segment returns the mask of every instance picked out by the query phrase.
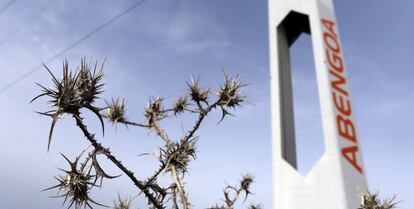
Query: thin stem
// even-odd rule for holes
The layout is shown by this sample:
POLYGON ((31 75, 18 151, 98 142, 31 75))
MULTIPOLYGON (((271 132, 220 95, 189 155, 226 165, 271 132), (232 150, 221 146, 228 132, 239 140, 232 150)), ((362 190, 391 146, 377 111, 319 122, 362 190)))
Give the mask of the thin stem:
POLYGON ((83 122, 81 116, 80 118, 79 114, 74 114, 73 117, 75 118, 77 126, 81 129, 86 138, 90 141, 90 143, 94 146, 95 150, 104 150, 105 154, 108 158, 110 160, 122 171, 130 178, 133 182, 145 195, 153 206, 158 209, 163 209, 162 203, 158 202, 156 198, 150 193, 148 187, 144 186, 144 184, 135 177, 133 172, 129 170, 113 155, 110 153, 109 149, 105 148, 99 143, 97 141, 94 137, 94 135, 89 132, 86 126, 83 122))
POLYGON ((172 141, 168 136, 168 135, 165 130, 161 128, 157 122, 154 122, 153 127, 152 127, 155 132, 166 142, 169 147, 172 143, 172 141))
POLYGON ((200 126, 206 115, 222 101, 219 99, 213 104, 209 106, 205 109, 200 109, 200 112, 197 121, 196 120, 195 124, 191 130, 189 130, 187 135, 185 137, 184 135, 184 140, 188 140, 193 137, 193 136, 200 126))
POLYGON ((154 182, 161 173, 164 169, 165 171, 165 169, 167 165, 167 163, 162 163, 160 167, 152 176, 148 178, 146 183, 145 186, 149 186, 148 185, 152 184, 152 182, 154 182))
POLYGON ((195 110, 187 108, 184 109, 184 110, 191 113, 200 113, 200 110, 195 110))
POLYGON ((141 127, 148 128, 149 126, 144 124, 130 121, 119 121, 119 123, 122 123, 126 125, 129 125, 141 127))
POLYGON ((175 183, 177 188, 179 192, 180 197, 183 207, 183 209, 187 209, 189 208, 189 204, 185 193, 184 188, 180 180, 180 179, 177 174, 177 171, 174 165, 172 165, 171 168, 175 183))
POLYGON ((232 201, 231 202, 231 203, 232 208, 239 197, 242 190, 241 188, 240 188, 236 190, 236 194, 232 201))
POLYGON ((171 186, 172 192, 172 203, 173 201, 172 209, 179 209, 177 201, 177 185, 175 184, 173 184, 172 188, 171 186))
POLYGON ((85 159, 83 163, 81 163, 81 165, 80 170, 81 170, 85 169, 88 163, 91 159, 92 157, 92 153, 94 152, 90 152, 90 154, 89 152, 85 159))

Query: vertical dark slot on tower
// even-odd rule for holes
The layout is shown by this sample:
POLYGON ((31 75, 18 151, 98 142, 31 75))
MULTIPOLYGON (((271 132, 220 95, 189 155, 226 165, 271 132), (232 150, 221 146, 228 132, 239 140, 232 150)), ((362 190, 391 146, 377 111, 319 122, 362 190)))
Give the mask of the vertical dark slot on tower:
POLYGON ((279 65, 280 73, 280 88, 281 106, 282 152, 283 158, 301 173, 305 174, 309 171, 324 152, 324 147, 321 115, 314 60, 309 19, 307 15, 291 11, 277 29, 278 35, 279 65))

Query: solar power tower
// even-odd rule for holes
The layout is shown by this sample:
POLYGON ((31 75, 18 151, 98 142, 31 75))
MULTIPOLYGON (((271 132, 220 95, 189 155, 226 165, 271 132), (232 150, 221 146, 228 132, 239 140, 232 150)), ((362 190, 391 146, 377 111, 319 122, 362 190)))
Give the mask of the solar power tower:
POLYGON ((347 69, 344 63, 343 54, 332 0, 268 0, 269 8, 271 81, 273 168, 274 183, 273 204, 275 209, 357 209, 360 202, 359 195, 366 191, 366 181, 359 141, 346 76, 347 69), (290 55, 290 46, 294 43, 301 33, 307 33, 311 35, 322 122, 325 152, 307 174, 301 174, 297 169, 294 117, 290 55))

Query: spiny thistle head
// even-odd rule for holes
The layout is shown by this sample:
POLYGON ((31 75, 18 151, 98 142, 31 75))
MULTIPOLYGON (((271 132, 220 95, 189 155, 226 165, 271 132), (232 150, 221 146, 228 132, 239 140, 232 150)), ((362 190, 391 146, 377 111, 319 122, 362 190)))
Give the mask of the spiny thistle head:
POLYGON ((45 189, 46 190, 55 189, 53 188, 58 188, 59 192, 63 192, 63 194, 55 196, 56 198, 60 197, 64 197, 64 204, 68 200, 70 201, 68 209, 73 205, 76 209, 82 207, 87 207, 92 208, 89 202, 99 205, 105 206, 94 201, 89 197, 89 193, 92 187, 96 186, 93 181, 93 176, 89 174, 90 173, 83 168, 78 170, 78 158, 72 163, 67 157, 62 154, 62 155, 67 161, 70 165, 70 170, 67 171, 60 169, 66 173, 64 176, 59 176, 59 178, 55 178, 60 182, 58 184, 52 187, 45 189))
POLYGON ((157 97, 155 98, 151 98, 145 110, 145 118, 146 116, 148 126, 151 127, 153 126, 155 122, 163 118, 164 118, 165 113, 162 105, 163 99, 162 97, 157 97))
POLYGON ((102 93, 102 87, 105 85, 102 83, 103 74, 103 70, 104 62, 102 63, 100 68, 98 70, 98 64, 99 63, 95 62, 93 72, 92 69, 91 63, 87 63, 86 58, 82 58, 81 60, 80 71, 79 69, 78 87, 79 95, 82 100, 83 105, 92 105, 94 101, 98 98, 98 94, 102 93))
POLYGON ((244 96, 240 96, 241 89, 246 85, 241 83, 239 74, 238 76, 232 77, 228 75, 225 72, 225 80, 218 93, 217 93, 220 99, 220 105, 233 108, 240 105, 240 103, 244 101, 244 96))
POLYGON ((167 164, 168 165, 166 170, 168 171, 172 171, 172 166, 173 166, 177 169, 178 173, 179 173, 183 174, 187 172, 187 168, 191 159, 195 159, 196 157, 196 146, 197 138, 193 138, 193 139, 186 140, 182 140, 179 142, 175 142, 167 146, 166 150, 162 150, 161 159, 162 162, 167 164))
POLYGON ((361 195, 361 204, 359 208, 357 209, 391 209, 396 208, 396 206, 398 203, 399 202, 395 202, 396 197, 395 196, 392 198, 387 200, 383 200, 383 202, 379 197, 378 193, 374 193, 368 192, 365 194, 361 195))
POLYGON ((132 202, 132 198, 122 198, 118 192, 118 200, 116 201, 114 201, 114 205, 113 209, 130 209, 131 207, 132 202))
POLYGON ((245 197, 245 200, 250 193, 251 195, 250 187, 254 180, 254 179, 253 175, 252 175, 248 173, 243 175, 242 176, 242 180, 240 182, 240 186, 241 190, 245 192, 246 196, 245 197))
POLYGON ((48 148, 49 149, 54 127, 57 121, 62 114, 67 113, 75 116, 79 116, 79 110, 82 108, 86 108, 93 112, 100 120, 103 132, 104 132, 104 125, 103 120, 99 112, 101 110, 93 106, 94 101, 98 98, 98 96, 102 91, 104 84, 101 83, 103 76, 103 63, 98 71, 97 67, 97 63, 95 64, 93 72, 92 72, 90 64, 86 64, 85 57, 81 61, 80 69, 76 70, 70 70, 68 60, 63 62, 62 78, 58 80, 55 76, 45 64, 44 66, 51 76, 53 83, 53 87, 47 88, 39 84, 36 84, 42 88, 42 93, 35 97, 31 102, 32 102, 41 97, 46 96, 50 98, 49 101, 55 109, 44 112, 37 112, 40 114, 52 117, 52 123, 49 135, 48 148))
POLYGON ((63 66, 62 79, 57 79, 47 66, 43 65, 52 77, 54 87, 48 88, 38 84, 44 92, 33 99, 33 101, 40 97, 47 96, 51 97, 50 103, 62 113, 72 113, 77 112, 80 108, 92 105, 102 91, 104 84, 102 84, 103 72, 103 63, 98 71, 96 62, 93 73, 90 64, 86 64, 85 58, 82 58, 79 70, 70 70, 68 61, 64 60, 63 66))
POLYGON ((54 85, 54 88, 47 89, 42 86, 44 91, 44 95, 40 94, 39 96, 47 96, 51 97, 50 103, 60 111, 64 113, 71 113, 78 110, 79 106, 80 98, 77 92, 77 73, 69 70, 69 64, 66 59, 63 64, 63 71, 61 80, 56 79, 56 78, 46 66, 44 67, 48 70, 52 77, 54 85))
POLYGON ((118 99, 114 100, 113 97, 110 102, 106 101, 107 107, 107 111, 105 115, 103 116, 106 118, 114 124, 121 122, 126 122, 127 120, 125 114, 125 99, 118 99))
POLYGON ((173 108, 174 112, 174 115, 181 113, 183 113, 185 109, 188 105, 188 102, 186 97, 180 97, 174 104, 173 108))
POLYGON ((192 76, 191 80, 191 84, 189 83, 187 83, 189 90, 188 88, 188 92, 192 100, 196 102, 207 102, 209 93, 209 90, 207 89, 202 89, 198 84, 198 78, 196 81, 192 76))

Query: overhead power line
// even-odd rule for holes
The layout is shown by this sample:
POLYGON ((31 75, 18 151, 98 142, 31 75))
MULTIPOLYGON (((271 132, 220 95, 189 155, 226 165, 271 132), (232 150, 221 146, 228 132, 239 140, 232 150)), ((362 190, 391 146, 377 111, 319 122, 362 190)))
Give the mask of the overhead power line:
POLYGON ((6 5, 1 8, 0 9, 0 15, 4 13, 6 10, 7 12, 7 9, 13 5, 17 0, 11 0, 11 1, 6 4, 6 5))
MULTIPOLYGON (((60 0, 54 0, 54 1, 50 3, 43 7, 31 16, 29 17, 27 22, 25 23, 27 24, 36 20, 40 17, 41 17, 43 13, 47 11, 54 6, 57 2, 62 1, 60 0)), ((10 33, 3 39, 0 42, 0 47, 6 42, 9 40, 21 31, 24 27, 24 25, 21 25, 18 27, 10 33)))
MULTIPOLYGON (((134 3, 126 9, 109 20, 88 33, 83 36, 79 39, 66 47, 49 58, 43 61, 42 63, 46 64, 61 56, 62 55, 82 42, 91 37, 102 30, 106 27, 119 19, 139 6, 146 2, 148 0, 142 0, 134 3)), ((28 77, 38 70, 41 69, 42 65, 39 65, 27 71, 23 74, 0 89, 0 94, 4 92, 20 82, 21 81, 28 77)))

